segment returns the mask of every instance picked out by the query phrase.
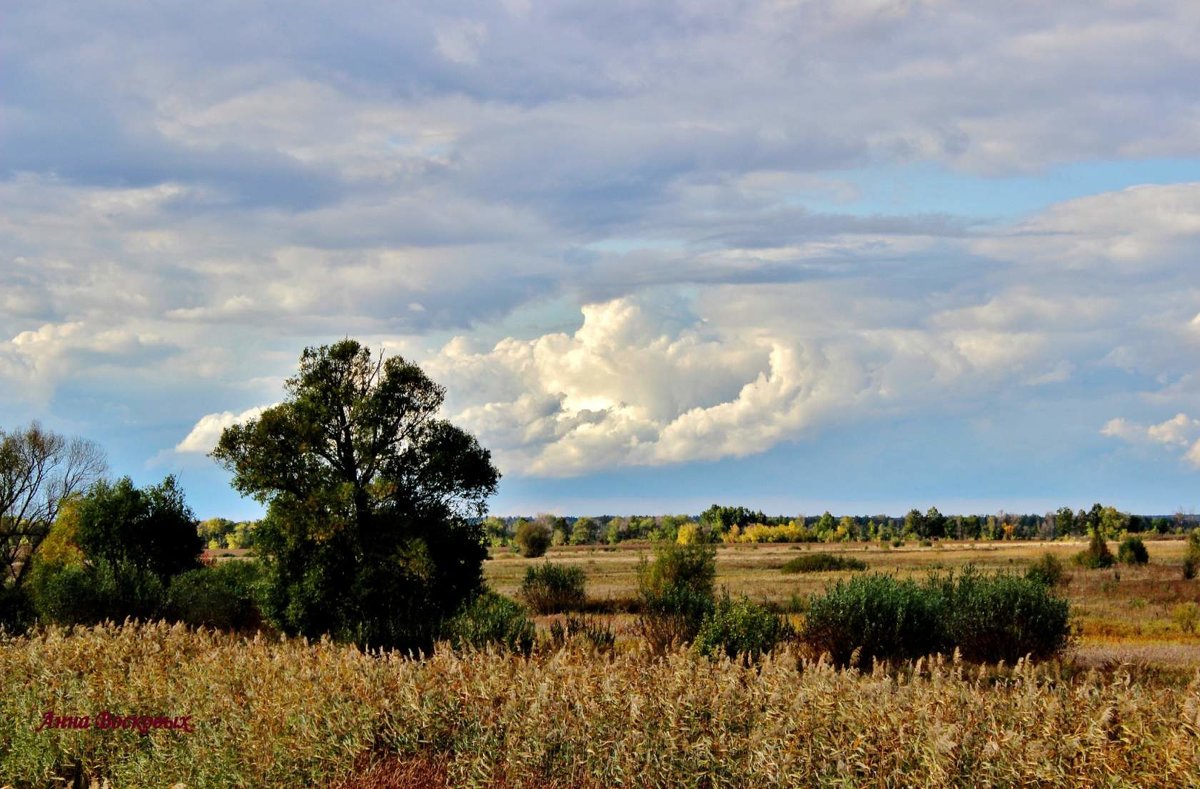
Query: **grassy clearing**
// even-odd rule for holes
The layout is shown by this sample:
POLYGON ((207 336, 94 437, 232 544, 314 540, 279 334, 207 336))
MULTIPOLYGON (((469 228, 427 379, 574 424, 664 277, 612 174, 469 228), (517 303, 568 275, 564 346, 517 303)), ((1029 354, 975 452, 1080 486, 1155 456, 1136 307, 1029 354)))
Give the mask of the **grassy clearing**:
POLYGON ((0 784, 47 785, 59 777, 85 784, 104 779, 116 786, 414 785, 441 786, 595 786, 930 785, 1195 786, 1200 772, 1200 678, 1134 670, 1080 671, 1064 664, 979 668, 939 658, 865 673, 841 671, 784 651, 751 668, 676 651, 659 660, 634 649, 604 655, 574 647, 524 658, 498 654, 441 652, 425 662, 364 654, 353 647, 286 641, 246 640, 162 625, 59 630, 0 643, 0 672, 10 687, 0 706, 0 784), (193 716, 194 733, 34 729, 45 711, 78 715, 102 711, 193 716))
MULTIPOLYGON (((924 548, 912 542, 898 549, 873 543, 782 545, 721 545, 717 552, 717 587, 786 610, 799 610, 809 595, 821 592, 840 579, 851 578, 853 571, 784 575, 780 570, 788 561, 805 554, 826 553, 867 562, 871 572, 894 574, 901 578, 924 578, 929 571, 963 570, 970 563, 983 572, 1001 571, 1022 573, 1045 553, 1053 554, 1067 565, 1069 582, 1060 592, 1070 600, 1074 623, 1080 636, 1079 649, 1092 660, 1104 663, 1106 649, 1116 661, 1124 652, 1118 646, 1167 646, 1172 666, 1189 656, 1200 669, 1200 632, 1184 633, 1172 613, 1181 603, 1200 602, 1200 579, 1184 581, 1181 570, 1187 543, 1179 539, 1147 540, 1150 562, 1142 566, 1119 565, 1103 570, 1084 570, 1070 561, 1086 544, 1085 540, 1065 542, 939 542, 924 548)), ((638 561, 653 552, 649 544, 623 544, 617 547, 577 546, 552 548, 547 558, 553 562, 579 566, 585 571, 589 599, 601 607, 626 606, 636 598, 638 561)), ((515 597, 527 567, 544 560, 524 560, 506 551, 499 551, 484 565, 488 581, 496 590, 515 597)), ((617 614, 611 620, 618 637, 632 637, 632 616, 617 614)), ((1154 655, 1156 651, 1143 649, 1144 654, 1154 655)))

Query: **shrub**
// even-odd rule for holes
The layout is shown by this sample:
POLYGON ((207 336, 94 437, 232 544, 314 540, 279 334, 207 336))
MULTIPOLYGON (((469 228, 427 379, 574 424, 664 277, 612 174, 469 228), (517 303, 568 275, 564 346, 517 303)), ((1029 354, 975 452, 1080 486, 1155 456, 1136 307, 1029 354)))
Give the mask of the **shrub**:
POLYGON ((1032 579, 1009 575, 981 576, 970 567, 961 576, 932 576, 923 583, 881 575, 859 576, 838 583, 823 595, 811 599, 800 637, 818 653, 827 652, 838 666, 851 664, 866 670, 874 659, 901 660, 959 649, 965 658, 980 662, 1011 661, 1028 654, 1041 659, 1055 654, 1069 644, 1069 603, 1051 594, 1048 586, 1032 579))
POLYGON ((150 619, 161 613, 164 596, 164 583, 155 573, 127 559, 99 559, 92 564, 36 562, 30 573, 27 586, 33 609, 42 622, 64 624, 93 624, 105 620, 122 621, 127 618, 150 619))
POLYGON ((1149 559, 1148 552, 1141 538, 1134 536, 1128 536, 1120 543, 1118 551, 1118 559, 1121 563, 1131 565, 1144 565, 1148 563, 1149 559))
POLYGON ((690 643, 695 637, 704 618, 713 609, 713 587, 715 579, 715 546, 703 544, 682 545, 664 542, 657 546, 654 562, 643 561, 639 569, 639 594, 642 610, 638 623, 638 628, 654 650, 661 652, 676 644, 690 643))
POLYGON ((1002 574, 982 577, 969 568, 956 579, 948 579, 942 599, 944 607, 943 619, 949 643, 960 650, 963 658, 976 662, 1015 661, 1027 655, 1040 659, 1056 654, 1067 646, 1070 634, 1068 601, 1051 594, 1047 585, 1024 577, 1002 574))
POLYGON ((1188 536, 1187 545, 1183 566, 1183 577, 1190 580, 1196 577, 1198 571, 1200 571, 1200 528, 1190 532, 1188 536))
POLYGON ((1172 611, 1172 618, 1184 633, 1191 633, 1195 632, 1200 621, 1200 607, 1194 602, 1179 603, 1172 611))
POLYGON ((257 562, 232 560, 183 573, 173 578, 167 592, 167 611, 169 616, 194 626, 206 626, 229 630, 254 630, 262 625, 262 617, 258 600, 263 568, 257 562))
POLYGON ((535 521, 522 521, 517 527, 514 540, 520 555, 527 558, 535 558, 543 556, 550 546, 552 539, 552 532, 545 524, 535 521))
POLYGON ((702 622, 695 639, 694 645, 700 654, 711 657, 723 654, 732 659, 740 656, 745 662, 755 662, 762 654, 772 651, 778 644, 794 635, 794 631, 787 622, 761 605, 755 603, 744 597, 734 600, 726 593, 715 605, 712 611, 702 622))
POLYGON ((1088 569, 1097 569, 1110 567, 1114 564, 1115 560, 1109 549, 1103 536, 1099 529, 1093 529, 1088 547, 1074 557, 1075 563, 1088 569))
POLYGON ((548 562, 539 567, 528 567, 520 589, 520 594, 536 614, 549 614, 582 608, 586 601, 584 572, 581 567, 552 564, 548 562))
POLYGON ((455 649, 483 649, 489 646, 498 646, 511 651, 527 655, 531 652, 535 637, 535 627, 525 608, 515 601, 487 589, 478 595, 457 614, 445 624, 443 635, 455 649))
POLYGON ((822 552, 799 556, 785 563, 781 569, 783 573, 789 574, 851 570, 858 571, 867 569, 867 564, 861 560, 822 552))
POLYGON ((32 604, 25 588, 0 582, 0 626, 6 633, 18 635, 24 632, 32 622, 34 615, 32 604))
POLYGON ((899 660, 947 651, 947 644, 941 619, 942 605, 940 598, 941 590, 931 586, 922 587, 912 580, 900 580, 890 576, 874 574, 839 581, 822 595, 812 597, 800 636, 817 654, 828 653, 838 667, 853 664, 860 669, 869 668, 874 659, 899 660))
POLYGON ((1065 564, 1053 554, 1045 553, 1026 570, 1025 578, 1040 583, 1049 588, 1060 586, 1066 586, 1070 581, 1065 564))

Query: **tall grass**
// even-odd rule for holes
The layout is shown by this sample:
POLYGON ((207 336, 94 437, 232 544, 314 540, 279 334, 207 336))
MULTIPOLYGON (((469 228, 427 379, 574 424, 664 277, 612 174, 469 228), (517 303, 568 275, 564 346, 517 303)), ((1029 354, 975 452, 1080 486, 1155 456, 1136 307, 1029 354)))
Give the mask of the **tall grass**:
POLYGON ((822 785, 937 786, 1195 786, 1200 772, 1200 674, 1188 685, 1128 671, 1080 674, 1056 664, 982 668, 939 658, 864 673, 778 651, 751 667, 676 650, 659 659, 638 650, 599 655, 593 650, 565 648, 524 658, 506 653, 440 651, 424 662, 364 653, 349 645, 239 638, 158 624, 43 631, 0 642, 0 674, 7 684, 0 711, 0 784, 43 786, 63 777, 85 785, 104 778, 116 786, 329 786, 355 773, 423 775, 427 785, 468 786, 799 786, 822 785), (105 709, 133 714, 192 715, 194 733, 163 731, 33 730, 44 713, 92 714, 105 709))

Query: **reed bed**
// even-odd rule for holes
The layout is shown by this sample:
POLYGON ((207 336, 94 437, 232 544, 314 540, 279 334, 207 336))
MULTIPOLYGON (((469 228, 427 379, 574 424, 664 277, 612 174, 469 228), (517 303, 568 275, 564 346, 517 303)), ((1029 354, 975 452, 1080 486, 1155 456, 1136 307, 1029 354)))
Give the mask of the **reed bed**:
POLYGON ((784 649, 751 666, 677 651, 658 658, 636 648, 602 655, 578 643, 524 657, 491 652, 457 654, 446 649, 422 661, 325 642, 247 638, 160 624, 123 624, 68 630, 49 628, 25 637, 0 639, 0 786, 45 786, 59 779, 83 786, 344 786, 401 785, 456 786, 1022 786, 1200 786, 1200 676, 1180 680, 1126 666, 1087 671, 1061 663, 979 667, 941 656, 866 672, 842 670, 784 649), (113 714, 188 716, 195 731, 38 728, 48 710, 58 716, 113 714))

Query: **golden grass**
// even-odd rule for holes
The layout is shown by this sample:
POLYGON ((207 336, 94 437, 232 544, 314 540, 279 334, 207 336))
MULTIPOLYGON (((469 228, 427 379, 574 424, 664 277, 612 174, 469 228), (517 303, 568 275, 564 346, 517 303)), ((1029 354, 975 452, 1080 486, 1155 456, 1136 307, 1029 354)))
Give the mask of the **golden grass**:
POLYGON ((658 660, 640 650, 601 656, 574 647, 524 658, 488 653, 459 655, 446 651, 420 662, 322 642, 251 640, 157 624, 46 631, 0 642, 0 672, 8 690, 0 702, 0 785, 43 786, 61 779, 125 786, 404 786, 405 775, 421 786, 1016 786, 1200 786, 1200 674, 1182 682, 1124 667, 1083 672, 1061 665, 978 668, 939 658, 866 674, 839 670, 785 651, 752 668, 676 652, 658 660), (192 715, 196 732, 67 730, 33 731, 44 713, 95 714, 103 709, 134 714, 192 715))

